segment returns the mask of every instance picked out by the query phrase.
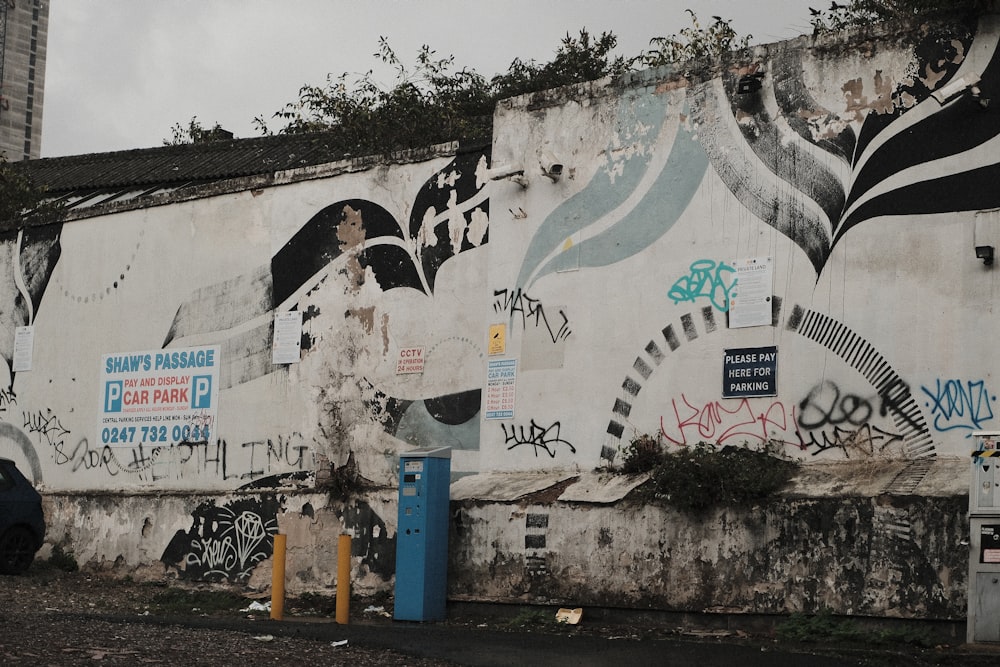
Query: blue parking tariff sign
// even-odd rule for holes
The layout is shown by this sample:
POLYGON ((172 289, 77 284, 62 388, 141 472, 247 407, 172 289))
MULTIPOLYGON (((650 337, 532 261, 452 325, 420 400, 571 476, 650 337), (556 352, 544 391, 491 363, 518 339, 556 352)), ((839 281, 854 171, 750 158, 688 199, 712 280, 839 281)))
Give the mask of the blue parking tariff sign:
POLYGON ((514 418, 515 395, 517 370, 517 359, 496 359, 488 361, 488 370, 485 403, 485 419, 489 420, 514 418))
POLYGON ((758 397, 777 396, 777 346, 768 347, 724 349, 723 376, 723 393, 723 398, 758 397))
POLYGON ((127 447, 143 444, 172 445, 184 442, 206 442, 215 437, 221 360, 219 346, 202 347, 106 354, 102 356, 100 375, 100 403, 98 437, 102 445, 127 447))

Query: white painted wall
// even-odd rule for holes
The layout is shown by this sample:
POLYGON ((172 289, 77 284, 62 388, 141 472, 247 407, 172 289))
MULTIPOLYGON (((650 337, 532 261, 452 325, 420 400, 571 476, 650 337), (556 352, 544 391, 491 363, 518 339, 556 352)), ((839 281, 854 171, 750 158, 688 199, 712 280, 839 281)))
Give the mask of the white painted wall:
MULTIPOLYGON (((997 428, 994 295, 1000 290, 1000 270, 975 259, 975 245, 1000 246, 996 104, 984 110, 967 92, 941 104, 928 91, 976 71, 984 91, 1000 90, 1000 73, 989 69, 1000 28, 991 16, 973 37, 942 27, 927 35, 943 52, 921 57, 917 38, 900 31, 873 42, 801 39, 756 50, 752 62, 695 72, 663 70, 507 101, 496 110, 493 149, 362 168, 337 165, 285 173, 269 188, 234 181, 229 192, 140 210, 103 212, 49 230, 1 237, 3 354, 11 361, 15 327, 34 325, 32 369, 0 377, 0 456, 15 458, 44 490, 67 500, 56 509, 51 540, 70 540, 88 562, 183 563, 239 534, 263 541, 280 528, 295 534, 304 587, 330 584, 323 546, 344 527, 385 555, 395 532, 392 495, 399 452, 422 446, 452 446, 452 472, 477 487, 527 487, 538 470, 557 482, 617 462, 635 434, 657 434, 668 449, 706 442, 757 446, 769 441, 802 461, 942 457, 962 476, 973 430, 997 428), (203 444, 101 443, 101 355, 218 345, 223 366, 213 437, 203 444), (772 261, 774 318, 756 327, 728 328, 733 264, 754 258, 772 261), (777 393, 768 397, 722 398, 723 362, 727 348, 777 348, 777 393), (377 492, 356 509, 307 495, 269 496, 270 490, 336 477, 351 462, 377 492), (270 364, 271 318, 289 310, 301 311, 309 344, 298 364, 270 364), (124 501, 93 525, 74 520, 77 509, 108 492, 134 501, 154 520, 111 526, 124 501), (491 361, 516 361, 512 417, 488 418, 491 361), (420 350, 424 370, 400 375, 395 364, 404 348, 420 350), (489 166, 521 169, 527 188, 511 179, 490 180, 489 166), (763 71, 759 91, 736 93, 738 80, 763 71), (490 326, 503 326, 504 349, 491 351, 490 326), (553 158, 564 166, 555 183, 541 172, 553 158), (158 503, 159 492, 178 492, 184 500, 158 503), (109 548, 89 536, 114 536, 109 548)), ((513 516, 507 504, 479 507, 471 494, 470 529, 456 563, 489 568, 501 531, 507 553, 520 553, 521 532, 492 525, 513 516)), ((585 528, 582 541, 554 540, 542 558, 579 573, 591 538, 613 521, 612 510, 553 513, 585 528)), ((372 556, 367 571, 383 587, 392 570, 372 556)), ((614 544, 657 547, 623 528, 614 544)), ((602 554, 602 563, 629 562, 629 549, 602 554)), ((528 566, 517 561, 514 589, 528 566)), ((712 547, 709 534, 691 552, 712 547)))
MULTIPOLYGON (((486 155, 452 168, 450 156, 354 171, 288 173, 279 185, 67 222, 36 312, 12 309, 6 324, 36 327, 32 370, 15 374, 3 407, 10 437, 0 440, 0 456, 37 456, 41 485, 52 490, 232 489, 271 475, 314 470, 314 455, 342 465, 352 451, 364 477, 391 486, 399 450, 425 445, 452 445, 455 472, 591 468, 613 462, 634 434, 659 434, 665 444, 783 442, 785 453, 808 461, 855 456, 964 456, 970 430, 995 425, 991 299, 1000 274, 975 259, 974 244, 1000 244, 1000 215, 981 212, 993 199, 954 192, 966 185, 944 178, 996 163, 987 130, 997 121, 967 98, 942 103, 902 89, 922 82, 931 88, 977 71, 988 90, 998 30, 991 17, 971 42, 953 34, 952 68, 919 62, 915 40, 895 33, 867 51, 805 38, 756 50, 751 63, 686 78, 669 70, 641 73, 624 83, 601 82, 502 103, 497 111, 491 165, 523 168, 526 188, 509 179, 489 180, 486 155), (98 427, 101 354, 162 349, 223 345, 217 436, 200 448, 104 447, 98 427), (360 199, 383 208, 399 232, 369 231, 352 240, 329 221, 302 256, 336 255, 280 295, 269 294, 283 269, 271 264, 320 211, 332 204, 360 199), (726 313, 735 260, 772 258, 776 324, 730 330, 726 313), (778 395, 741 400, 721 397, 724 350, 769 346, 777 347, 778 395), (312 348, 288 368, 267 364, 271 317, 291 309, 303 310, 312 348), (474 415, 477 390, 488 394, 487 364, 496 359, 517 360, 513 419, 474 415), (396 374, 395 361, 403 348, 419 348, 426 357, 423 373, 396 374), (462 416, 429 416, 439 396, 467 392, 462 416), (437 251, 448 257, 418 283, 394 280, 437 251), (356 255, 363 249, 373 258, 394 247, 399 254, 391 269, 361 268, 356 255), (736 93, 735 80, 754 69, 764 73, 759 92, 736 93), (487 343, 490 325, 506 325, 506 350, 491 357, 487 343), (565 166, 557 183, 541 173, 553 158, 565 166), (867 200, 880 205, 854 220, 846 218, 867 200), (859 201, 841 213, 836 197, 859 201), (446 193, 433 204, 420 191, 446 193), (923 197, 910 211, 893 208, 923 197)), ((33 274, 33 246, 11 241, 11 273, 33 274)))
MULTIPOLYGON (((254 304, 271 298, 272 259, 314 214, 334 202, 362 197, 384 208, 405 229, 419 188, 451 161, 448 157, 361 172, 75 221, 64 224, 59 239, 61 251, 31 324, 36 328, 31 370, 5 376, 12 389, 5 397, 4 418, 14 434, 0 442, 0 455, 14 458, 31 471, 23 442, 26 438, 41 464, 40 486, 51 491, 174 489, 227 490, 277 474, 313 471, 315 453, 341 465, 353 450, 366 477, 383 485, 394 482, 397 451, 408 447, 389 436, 362 402, 363 394, 373 398, 376 390, 396 398, 410 400, 468 389, 479 381, 479 357, 477 288, 481 288, 480 251, 466 252, 441 270, 433 296, 406 287, 383 292, 369 269, 363 280, 352 272, 350 251, 333 258, 279 303, 255 311, 254 304), (157 447, 157 443, 103 446, 100 431, 101 400, 100 373, 103 354, 220 345, 223 368, 215 437, 202 445, 157 447), (297 365, 270 365, 270 326, 274 313, 294 309, 307 312, 303 329, 313 340, 297 365), (423 346, 428 352, 424 374, 396 376, 394 364, 400 347, 423 346), (253 361, 265 367, 254 376, 253 361)), ((31 247, 23 247, 19 256, 23 272, 31 273, 31 247)), ((455 457, 459 466, 475 467, 475 450, 455 457)), ((322 232, 338 247, 336 223, 322 232)), ((417 245, 409 239, 398 244, 413 257, 417 245)))
POLYGON ((658 434, 667 446, 708 442, 731 444, 783 441, 785 454, 807 461, 867 457, 967 456, 970 432, 995 422, 996 381, 990 332, 996 325, 991 304, 1000 274, 976 259, 973 246, 1000 241, 993 199, 965 197, 962 173, 996 161, 970 138, 975 130, 995 136, 1000 123, 966 94, 946 104, 900 91, 916 82, 932 88, 976 71, 993 82, 987 65, 996 45, 995 19, 988 16, 968 51, 954 34, 953 72, 936 72, 944 61, 919 62, 914 44, 894 34, 864 49, 805 39, 758 49, 752 61, 764 75, 760 92, 736 94, 735 81, 749 69, 732 66, 701 81, 670 72, 648 73, 633 87, 583 88, 548 106, 528 97, 501 106, 496 115, 494 158, 526 169, 528 188, 500 180, 493 196, 489 291, 521 288, 542 308, 554 332, 565 322, 569 333, 554 341, 515 305, 492 313, 493 321, 510 326, 505 358, 518 359, 515 418, 483 421, 483 468, 515 470, 567 467, 592 468, 618 452, 635 434, 658 434), (773 259, 773 295, 781 302, 776 325, 729 329, 724 305, 707 292, 676 303, 669 290, 702 267, 767 256, 773 259), (767 346, 778 347, 778 395, 744 400, 722 397, 724 350, 767 346), (830 191, 858 199, 882 204, 838 237, 845 220, 821 205, 830 191), (817 247, 830 253, 819 267, 783 220, 814 226, 817 247), (566 174, 554 184, 540 172, 545 153, 559 156, 566 174), (855 163, 821 141, 845 130, 855 163), (666 232, 621 254, 615 254, 656 226, 666 232), (564 260, 564 265, 537 278, 526 277, 546 262, 564 260), (812 321, 789 323, 796 308, 814 315, 812 321), (917 202, 913 210, 897 213, 894 199, 917 202), (663 330, 671 326, 679 347, 672 352, 663 330), (627 197, 628 169, 642 172, 627 197), (901 141, 914 154, 900 159, 893 152, 901 141), (797 133, 792 124, 804 118, 810 128, 797 133), (876 177, 864 171, 875 164, 886 170, 876 177), (671 164, 669 152, 684 149, 683 157, 671 164), (613 231, 634 215, 627 232, 613 231))

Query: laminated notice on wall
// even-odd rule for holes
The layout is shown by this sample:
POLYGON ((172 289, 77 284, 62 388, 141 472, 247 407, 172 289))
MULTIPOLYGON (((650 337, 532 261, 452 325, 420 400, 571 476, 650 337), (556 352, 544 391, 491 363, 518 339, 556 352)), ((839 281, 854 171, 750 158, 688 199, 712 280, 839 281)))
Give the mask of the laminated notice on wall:
POLYGON ((517 361, 513 359, 503 359, 501 360, 489 360, 488 365, 488 370, 486 394, 486 404, 485 419, 508 419, 513 418, 514 414, 517 361))
POLYGON ((396 363, 396 375, 404 374, 423 373, 425 366, 424 347, 409 347, 400 349, 396 363))
POLYGON ((488 354, 491 356, 505 354, 506 350, 506 325, 501 323, 490 325, 489 330, 488 354))
POLYGON ((980 563, 1000 563, 1000 525, 994 524, 989 524, 980 526, 980 563))
POLYGON ((15 372, 31 371, 33 350, 34 326, 22 326, 16 328, 12 369, 15 372))
POLYGON ((275 313, 272 349, 272 364, 284 364, 299 363, 301 356, 302 319, 302 311, 294 311, 275 313))
POLYGON ((101 359, 99 381, 100 408, 98 429, 100 445, 112 447, 158 446, 166 449, 181 443, 206 443, 216 440, 218 401, 222 361, 219 345, 104 354, 101 359))
POLYGON ((771 257, 760 257, 734 260, 736 280, 729 302, 729 328, 736 328, 772 325, 773 261, 771 257))

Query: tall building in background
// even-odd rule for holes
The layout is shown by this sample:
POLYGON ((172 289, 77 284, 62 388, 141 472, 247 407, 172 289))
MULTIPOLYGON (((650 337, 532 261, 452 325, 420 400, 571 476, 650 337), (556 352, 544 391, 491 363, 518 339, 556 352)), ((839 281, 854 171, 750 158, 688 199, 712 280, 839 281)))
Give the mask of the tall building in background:
POLYGON ((42 115, 48 19, 48 3, 41 0, 0 0, 0 150, 9 161, 38 158, 40 154, 42 129, 42 115))

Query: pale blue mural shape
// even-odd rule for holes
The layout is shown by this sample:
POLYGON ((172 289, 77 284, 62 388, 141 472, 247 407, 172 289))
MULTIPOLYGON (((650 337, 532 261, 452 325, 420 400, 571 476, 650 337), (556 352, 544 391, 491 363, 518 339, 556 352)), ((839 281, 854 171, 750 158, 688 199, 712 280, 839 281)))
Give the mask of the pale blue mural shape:
MULTIPOLYGON (((677 130, 667 159, 659 175, 650 183, 646 174, 656 162, 654 158, 660 146, 652 146, 650 150, 638 151, 623 160, 620 171, 599 170, 584 189, 561 204, 544 220, 528 248, 517 281, 518 288, 526 289, 540 277, 557 271, 610 265, 633 255, 655 242, 673 226, 689 204, 709 164, 708 156, 690 131, 682 126, 677 130), (545 262, 546 258, 575 234, 601 221, 626 203, 644 182, 649 182, 648 191, 616 222, 603 231, 566 249, 545 262)), ((641 145, 644 137, 652 143, 659 137, 668 116, 669 95, 644 95, 640 97, 624 95, 618 106, 616 126, 622 128, 642 128, 641 136, 620 136, 619 141, 607 148, 609 156, 618 146, 641 145)))
POLYGON ((416 447, 449 447, 455 450, 478 450, 480 439, 480 422, 478 415, 460 424, 447 424, 437 420, 420 404, 414 404, 402 417, 395 432, 397 438, 416 447))

